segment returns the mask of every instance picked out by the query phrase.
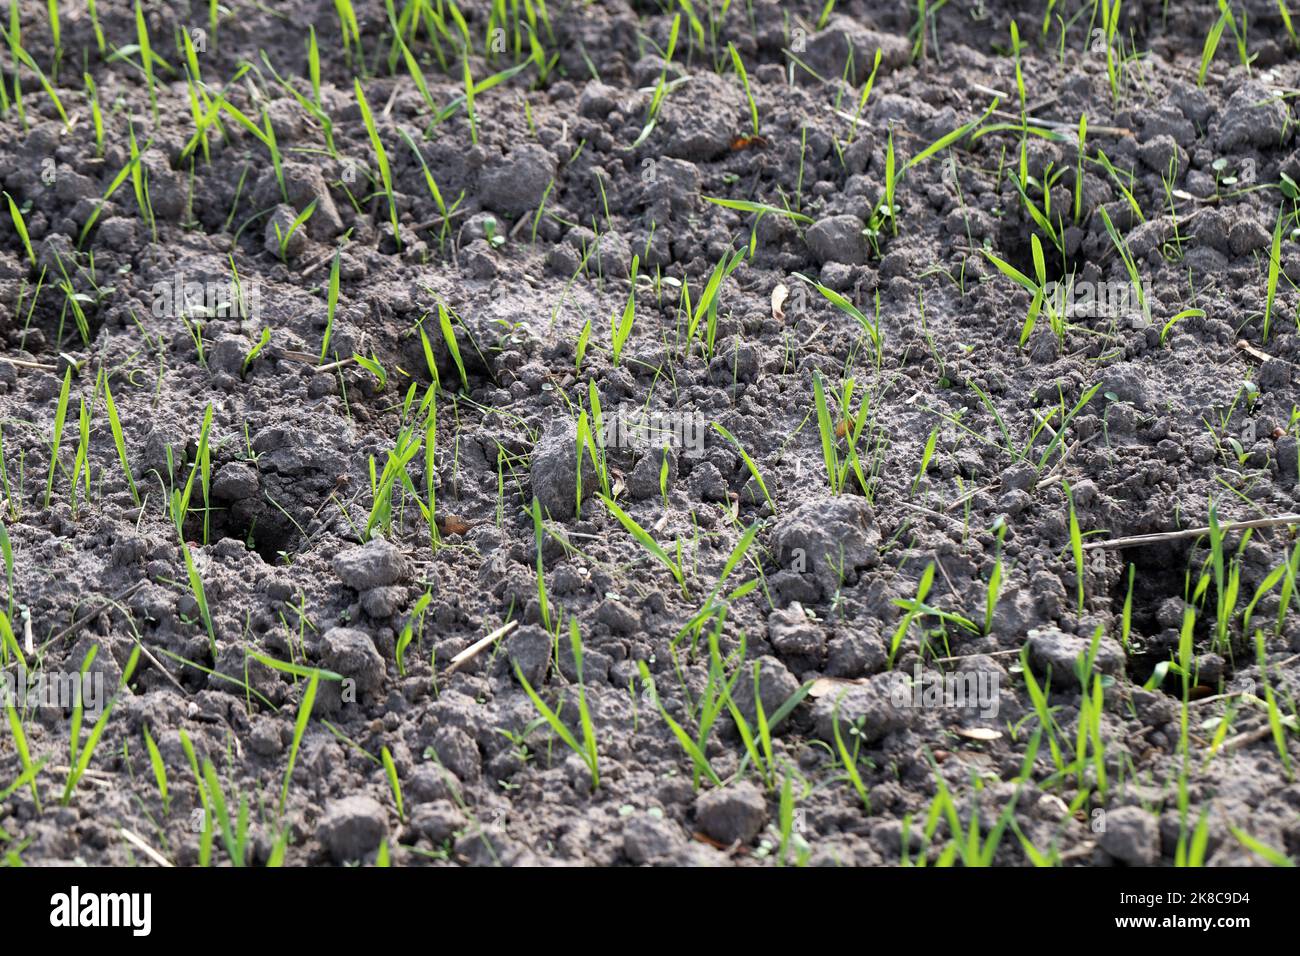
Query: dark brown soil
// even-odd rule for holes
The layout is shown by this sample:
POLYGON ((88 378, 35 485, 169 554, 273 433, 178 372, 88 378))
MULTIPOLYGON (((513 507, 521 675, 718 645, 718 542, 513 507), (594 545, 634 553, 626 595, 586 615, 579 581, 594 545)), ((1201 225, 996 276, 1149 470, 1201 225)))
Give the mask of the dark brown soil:
POLYGON ((664 65, 674 18, 655 3, 550 3, 536 30, 545 76, 512 20, 496 45, 491 3, 463 3, 474 82, 523 66, 475 93, 467 116, 459 28, 406 31, 429 96, 413 80, 380 3, 357 3, 360 42, 346 47, 332 2, 227 3, 214 34, 205 4, 143 2, 157 98, 153 109, 131 4, 100 0, 97 24, 65 3, 57 49, 44 3, 20 2, 23 62, 1 43, 0 179, 30 238, 0 202, 0 388, 4 526, 13 551, 6 678, 75 676, 85 661, 114 705, 85 772, 64 799, 76 722, 70 701, 20 701, 0 741, 0 860, 149 865, 151 852, 177 864, 374 862, 456 864, 889 865, 957 861, 973 818, 992 864, 1233 864, 1300 855, 1300 788, 1294 781, 1300 618, 1283 568, 1297 545, 1287 524, 1225 535, 1221 583, 1207 536, 1073 553, 1071 506, 1083 544, 1297 511, 1297 114, 1300 61, 1272 0, 1245 2, 1249 70, 1228 28, 1201 86, 1197 77, 1216 4, 1125 3, 1110 54, 1088 3, 1018 14, 1020 54, 1012 58, 1010 8, 997 0, 936 5, 920 44, 912 4, 818 3, 696 3, 664 65), (606 442, 608 489, 575 438, 597 409, 605 421, 658 412, 689 448, 606 442), (1034 278, 1037 241, 1046 281, 1114 295, 1021 334, 1032 299, 989 255, 1034 278), (590 710, 600 781, 540 716, 525 680, 582 743, 581 696, 590 710), (720 674, 733 695, 703 739, 701 775, 667 719, 694 741, 720 674), (814 391, 823 381, 843 488, 829 481, 814 391), (394 212, 356 93, 356 76, 386 155, 394 212), (248 845, 224 838, 219 803, 235 818, 247 800, 248 845), (635 321, 616 361, 612 336, 635 284, 635 321), (111 387, 135 492, 120 465, 104 388, 111 387), (958 706, 934 690, 944 679, 989 692, 958 706), (664 550, 660 561, 600 499, 604 494, 664 550), (308 26, 320 44, 319 106, 308 75, 308 26), (981 125, 912 166, 907 161, 967 122, 981 125), (68 407, 54 468, 50 454, 65 375, 68 407), (816 289, 814 281, 850 301, 880 338, 816 289), (461 665, 455 657, 507 623, 512 629, 461 665), (902 174, 890 216, 881 218, 888 168, 902 174), (297 751, 294 724, 310 686, 316 698, 297 751), (249 298, 245 316, 227 310, 233 273, 249 298), (156 742, 168 792, 161 796, 146 741, 156 742), (877 48, 882 58, 866 108, 858 105, 877 48), (745 65, 758 135, 728 44, 745 65), (1280 229, 1275 298, 1267 296, 1275 228, 1280 229), (328 322, 330 273, 337 261, 338 307, 328 322), (98 91, 101 147, 83 73, 98 91), (1142 277, 1138 302, 1117 239, 1142 277), (186 34, 201 76, 187 85, 186 34), (1047 727, 1030 687, 1050 694, 1047 727), (735 267, 706 294, 720 261, 735 267))

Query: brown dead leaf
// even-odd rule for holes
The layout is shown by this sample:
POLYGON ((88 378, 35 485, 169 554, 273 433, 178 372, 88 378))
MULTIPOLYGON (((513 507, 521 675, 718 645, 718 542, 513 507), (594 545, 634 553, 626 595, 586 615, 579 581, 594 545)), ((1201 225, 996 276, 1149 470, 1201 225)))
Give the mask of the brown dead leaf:
POLYGON ((448 514, 441 519, 440 526, 440 530, 443 534, 464 535, 474 526, 459 516, 452 514, 448 514))
POLYGON ((692 834, 694 840, 711 846, 721 851, 725 851, 729 849, 728 845, 714 839, 702 832, 697 831, 692 834))

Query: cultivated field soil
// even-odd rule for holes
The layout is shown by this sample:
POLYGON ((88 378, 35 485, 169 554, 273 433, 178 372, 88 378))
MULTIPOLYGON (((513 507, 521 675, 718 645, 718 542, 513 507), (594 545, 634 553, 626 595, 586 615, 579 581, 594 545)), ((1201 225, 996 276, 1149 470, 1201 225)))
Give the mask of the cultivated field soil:
POLYGON ((0 593, 0 862, 33 865, 1249 866, 1300 860, 1298 374, 1300 12, 1277 2, 889 2, 426 0, 17 3, 0 10, 0 593))

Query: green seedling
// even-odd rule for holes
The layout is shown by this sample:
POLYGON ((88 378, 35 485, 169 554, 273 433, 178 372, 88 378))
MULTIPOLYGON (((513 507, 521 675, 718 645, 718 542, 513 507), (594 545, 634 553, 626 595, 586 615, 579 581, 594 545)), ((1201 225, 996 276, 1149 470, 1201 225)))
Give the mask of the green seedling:
POLYGON ((432 592, 426 591, 419 599, 412 610, 397 642, 395 650, 395 656, 399 674, 405 678, 407 671, 405 663, 405 657, 407 649, 413 640, 416 621, 422 621, 425 612, 432 599, 432 592))
POLYGON ((636 306, 636 284, 639 268, 639 257, 634 255, 631 267, 629 292, 621 316, 616 316, 611 323, 611 356, 615 366, 619 365, 623 349, 632 332, 635 320, 636 306))
POLYGON ((217 660, 217 649, 215 632, 203 582, 188 545, 182 540, 181 547, 185 562, 188 581, 200 615, 208 636, 213 661, 217 660))
POLYGON ((324 364, 326 359, 332 334, 339 296, 340 266, 340 253, 337 249, 332 260, 327 292, 327 309, 326 326, 322 341, 318 364, 324 364))
POLYGON ((903 640, 914 621, 920 616, 924 601, 932 586, 935 574, 935 564, 929 563, 919 580, 915 598, 907 608, 903 617, 891 640, 887 664, 887 668, 892 670, 899 650, 903 640))
POLYGON ((1121 258, 1124 264, 1144 317, 1149 323, 1150 317, 1150 311, 1136 263, 1127 245, 1114 226, 1104 206, 1098 208, 1106 230, 1121 258))
POLYGON ((29 261, 34 267, 38 264, 29 236, 24 217, 16 202, 9 193, 4 193, 7 200, 10 214, 15 230, 21 241, 29 261))
POLYGON ((86 401, 81 398, 78 421, 79 427, 79 440, 74 462, 70 493, 70 502, 72 514, 75 521, 78 509, 80 483, 84 472, 84 486, 87 499, 90 495, 90 468, 89 457, 90 415, 86 401))
POLYGON ((1228 13, 1224 11, 1210 29, 1203 44, 1199 69, 1197 73, 1197 86, 1204 87, 1210 64, 1216 52, 1224 30, 1228 23, 1228 13))
POLYGON ((545 584, 543 552, 542 548, 544 532, 544 525, 539 501, 534 496, 531 506, 531 514, 534 530, 536 558, 535 563, 536 579, 540 612, 543 624, 547 631, 554 633, 551 622, 550 605, 545 584))
POLYGON ((1186 318, 1193 317, 1204 317, 1206 313, 1202 309, 1196 308, 1191 308, 1179 312, 1168 321, 1161 330, 1160 341, 1162 345, 1166 342, 1168 336, 1179 322, 1186 318))
POLYGON ((610 512, 645 550, 669 570, 682 592, 683 596, 689 598, 689 592, 686 584, 681 555, 682 548, 680 538, 676 545, 677 557, 676 561, 629 515, 620 508, 612 499, 602 495, 602 500, 610 512))
POLYGON ((896 163, 892 127, 889 133, 886 160, 884 195, 876 205, 876 210, 867 228, 868 234, 873 230, 878 234, 887 220, 892 235, 897 235, 897 206, 895 199, 897 187, 909 171, 945 149, 959 142, 983 123, 988 116, 998 106, 998 100, 994 99, 984 113, 978 118, 945 134, 912 156, 899 168, 896 163))
POLYGON ((998 520, 996 535, 996 549, 993 568, 990 575, 986 590, 984 626, 983 633, 987 635, 992 633, 993 620, 1000 593, 1004 570, 1002 549, 1008 525, 1000 516, 998 520))
POLYGON ((247 848, 249 817, 249 803, 246 795, 241 793, 236 817, 232 820, 224 792, 215 768, 210 759, 205 759, 203 763, 203 779, 210 806, 215 816, 215 822, 220 828, 223 841, 233 867, 242 868, 247 865, 247 848))
POLYGON ((687 328, 683 355, 691 349, 703 321, 703 341, 706 358, 712 361, 716 336, 718 300, 722 282, 743 262, 744 250, 738 250, 733 254, 723 254, 714 268, 697 304, 692 308, 688 286, 683 282, 683 294, 684 309, 687 320, 687 328))
MULTIPOLYGON (((0 555, 3 559, 6 584, 6 613, 9 620, 13 620, 15 599, 14 576, 14 558, 11 540, 4 524, 0 521, 0 555)), ((0 666, 7 666, 9 659, 9 647, 7 642, 0 641, 0 666)))
POLYGON ((151 48, 148 30, 142 6, 140 0, 136 0, 134 9, 138 48, 142 67, 144 71, 149 92, 149 98, 152 118, 156 127, 159 122, 159 118, 154 70, 155 58, 151 48))
POLYGON ((741 81, 750 112, 752 135, 757 138, 760 134, 760 127, 758 111, 750 85, 748 75, 742 60, 734 44, 728 43, 728 49, 736 72, 741 81))
POLYGON ((741 457, 754 481, 758 486, 766 501, 772 514, 776 514, 777 510, 775 503, 769 492, 766 484, 753 460, 732 433, 716 422, 712 422, 713 429, 733 446, 741 457))
POLYGON ((126 446, 122 427, 109 383, 107 371, 101 371, 106 411, 119 462, 129 490, 136 505, 140 507, 141 501, 139 493, 127 455, 126 446))
POLYGON ((381 751, 381 757, 385 772, 394 800, 399 819, 405 821, 406 818, 402 793, 398 772, 391 753, 387 746, 382 746, 381 751))
POLYGON ((277 238, 278 246, 278 253, 281 261, 287 263, 288 259, 287 250, 290 242, 299 229, 308 221, 316 209, 317 201, 313 200, 295 218, 286 231, 282 230, 278 222, 272 222, 277 238))
POLYGON ((839 718, 839 712, 843 698, 841 694, 832 712, 832 727, 836 748, 840 761, 844 766, 847 778, 861 801, 867 814, 871 812, 871 805, 869 791, 858 768, 857 744, 861 741, 856 728, 852 728, 855 738, 855 751, 850 752, 844 741, 839 718))
POLYGON ((878 47, 874 56, 872 69, 865 83, 855 111, 848 141, 851 145, 856 135, 860 123, 860 118, 866 106, 874 84, 883 56, 883 51, 878 47))
POLYGON ((170 794, 165 763, 147 725, 143 729, 143 735, 151 767, 160 798, 162 802, 164 815, 170 815, 170 794))
MULTIPOLYGON (((21 45, 20 41, 15 36, 15 31, 11 24, 11 30, 7 31, 0 25, 0 34, 5 37, 15 60, 30 69, 37 77, 38 81, 68 130, 72 130, 72 124, 54 87, 44 72, 21 45)), ((19 77, 15 76, 14 84, 15 98, 21 96, 19 77)), ((24 126, 27 122, 23 116, 24 126)))
POLYGON ((246 378, 249 369, 259 354, 264 350, 271 340, 272 333, 270 328, 263 328, 258 340, 250 350, 243 361, 241 368, 241 378, 246 378))
POLYGON ((1270 249, 1265 308, 1263 322, 1262 338, 1266 343, 1269 337, 1271 319, 1275 302, 1281 263, 1281 248, 1283 224, 1283 210, 1280 209, 1278 215, 1270 249))
POLYGON ((935 451, 940 430, 937 425, 931 432, 925 445, 919 467, 910 489, 910 494, 915 495, 917 490, 928 471, 929 466, 935 451))
MULTIPOLYGON (((5 694, 4 701, 8 723, 22 770, 22 777, 26 778, 29 785, 35 807, 39 814, 41 807, 41 802, 36 781, 36 777, 45 761, 38 764, 33 763, 29 743, 22 725, 22 721, 16 709, 11 695, 5 694)), ((3 617, 0 621, 0 631, 6 632, 12 642, 12 634, 7 617, 3 617)), ((25 663, 19 673, 26 673, 25 663)), ((17 659, 22 662, 21 651, 17 659)))
POLYGON ((1069 514, 1069 535, 1071 552, 1075 563, 1077 595, 1077 609, 1080 614, 1084 612, 1085 598, 1085 566, 1084 561, 1081 530, 1074 504, 1072 492, 1068 482, 1062 481, 1068 504, 1069 514))
POLYGON ((142 646, 136 644, 123 671, 117 693, 107 702, 84 742, 81 739, 81 726, 84 712, 81 691, 91 664, 99 649, 99 645, 93 645, 83 661, 76 689, 76 698, 72 712, 69 774, 66 781, 61 800, 62 807, 69 804, 78 782, 88 769, 95 750, 106 728, 114 706, 122 689, 126 688, 137 666, 142 646))
POLYGON ((469 385, 468 378, 453 328, 450 314, 445 305, 440 302, 438 308, 440 329, 444 340, 456 366, 464 391, 469 393, 469 385))
MULTIPOLYGON (((734 723, 741 737, 748 757, 758 772, 766 788, 771 791, 775 786, 775 769, 770 726, 763 708, 760 690, 761 662, 756 660, 752 666, 753 698, 757 736, 729 692, 726 696, 726 703, 734 723)), ((737 671, 744 671, 743 666, 737 671)))
POLYGON ((681 14, 674 15, 664 58, 664 63, 652 94, 645 123, 640 133, 630 147, 634 149, 642 144, 654 129, 664 99, 669 89, 667 74, 673 58, 678 40, 681 22, 681 14))
POLYGON ((55 472, 58 466, 58 455, 62 440, 67 411, 73 367, 70 364, 66 371, 57 402, 53 433, 50 449, 50 466, 47 478, 44 499, 44 507, 48 509, 51 501, 54 483, 55 472))
POLYGON ((883 338, 880 328, 878 292, 876 299, 877 308, 875 318, 870 319, 849 299, 838 292, 800 273, 795 273, 795 277, 812 286, 833 305, 855 319, 867 334, 872 344, 876 369, 880 369, 883 358, 883 338))
MULTIPOLYGON (((399 250, 401 249, 401 238, 398 225, 397 208, 390 167, 386 151, 380 138, 369 106, 359 80, 354 77, 354 89, 357 102, 374 154, 388 204, 390 221, 395 242, 399 250)), ((468 77, 468 65, 466 65, 466 74, 468 77)))
MULTIPOLYGON (((637 661, 641 683, 656 705, 663 720, 693 764, 693 786, 697 790, 705 777, 717 787, 722 787, 723 783, 712 767, 705 753, 709 734, 714 722, 725 704, 726 696, 719 688, 725 686, 728 691, 730 686, 722 684, 724 679, 715 669, 711 660, 708 681, 701 702, 700 714, 697 723, 697 736, 694 740, 681 725, 668 713, 661 700, 653 679, 645 662, 637 661)), ((733 683, 740 674, 738 669, 731 679, 733 683)))
POLYGON ((1270 731, 1276 748, 1284 768, 1287 780, 1291 782, 1294 778, 1287 737, 1287 730, 1294 732, 1299 729, 1295 717, 1286 718, 1282 716, 1268 672, 1267 653, 1263 633, 1256 631, 1255 638, 1257 662, 1263 684, 1264 702, 1267 711, 1270 731))
POLYGON ((813 377, 814 400, 825 467, 832 496, 842 495, 851 470, 865 496, 871 497, 870 484, 861 464, 857 447, 868 416, 870 396, 864 396, 855 415, 851 413, 852 398, 855 384, 852 378, 845 380, 842 387, 840 398, 835 407, 837 417, 833 419, 824 384, 820 372, 814 370, 813 377), (843 430, 847 453, 841 462, 837 433, 843 430))
POLYGON ((586 698, 583 670, 582 644, 576 617, 571 617, 569 621, 570 627, 570 643, 578 679, 578 709, 582 740, 581 745, 559 717, 541 698, 527 680, 517 662, 515 666, 516 677, 539 713, 554 732, 569 748, 581 758, 588 769, 593 791, 599 788, 599 761, 594 730, 586 698))

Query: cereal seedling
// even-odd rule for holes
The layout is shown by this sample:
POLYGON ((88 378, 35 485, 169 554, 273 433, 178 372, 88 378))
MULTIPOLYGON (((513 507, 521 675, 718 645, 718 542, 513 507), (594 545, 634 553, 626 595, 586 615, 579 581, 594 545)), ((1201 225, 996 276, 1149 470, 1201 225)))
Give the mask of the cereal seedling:
POLYGON ((287 251, 290 241, 297 232, 315 212, 317 201, 313 200, 295 218, 286 231, 282 230, 278 222, 272 222, 277 238, 279 259, 287 264, 288 258, 287 251))
POLYGON ((757 138, 760 134, 760 127, 758 111, 750 85, 748 75, 742 60, 736 48, 733 43, 728 43, 728 49, 736 72, 741 81, 748 105, 750 114, 752 135, 757 138))
POLYGON ((993 619, 1000 593, 1003 578, 1004 562, 1002 548, 1007 529, 1007 523, 999 516, 996 533, 996 549, 993 568, 990 574, 986 592, 983 634, 988 635, 992 632, 993 619))
POLYGON ((411 612, 396 645, 395 656, 399 674, 405 678, 407 672, 405 664, 405 652, 414 638, 416 620, 423 621, 423 616, 432 599, 431 592, 426 591, 418 600, 411 612))
POLYGON ((871 807, 869 792, 857 766, 858 748, 861 739, 856 728, 852 731, 855 738, 855 748, 851 754, 846 745, 840 728, 839 713, 843 695, 838 699, 832 711, 832 722, 833 734, 839 758, 845 769, 847 778, 864 806, 866 812, 870 813, 871 807))
POLYGON ((872 69, 863 88, 855 111, 848 141, 852 143, 856 135, 860 118, 866 106, 874 84, 882 59, 883 53, 881 49, 877 48, 874 58, 872 69))
POLYGON ((717 422, 712 422, 712 428, 733 446, 741 457, 748 470, 764 497, 772 513, 776 514, 777 508, 755 463, 737 439, 726 429, 717 422))
POLYGON ((469 385, 468 378, 453 328, 449 311, 443 303, 439 302, 438 307, 440 329, 449 352, 453 359, 460 377, 462 386, 465 392, 469 393, 469 385))
POLYGON ((634 149, 646 140, 655 127, 659 111, 668 89, 667 74, 673 58, 679 35, 681 20, 681 14, 676 14, 671 27, 664 58, 664 62, 649 104, 646 121, 640 133, 629 148, 634 149))
POLYGON ((668 569, 678 584, 684 597, 690 598, 686 584, 681 554, 682 550, 680 538, 676 544, 677 559, 675 561, 653 538, 650 534, 608 497, 601 495, 602 500, 610 512, 645 550, 668 569))
POLYGON ((639 257, 634 255, 631 267, 629 292, 621 316, 615 316, 611 324, 611 353, 613 362, 615 366, 619 365, 623 348, 631 334, 635 320, 636 306, 636 284, 639 268, 639 257))
POLYGON ((70 492, 70 501, 72 514, 75 521, 78 510, 79 488, 83 473, 86 498, 90 497, 90 471, 89 454, 90 416, 87 404, 84 398, 80 400, 79 423, 79 440, 75 457, 70 492))
MULTIPOLYGON (((14 612, 14 560, 11 540, 4 524, 0 521, 0 555, 3 559, 5 574, 6 586, 7 618, 12 620, 14 612)), ((0 641, 0 656, 6 666, 8 661, 8 644, 0 641)))
POLYGON ((220 828, 224 845, 233 866, 239 869, 247 865, 247 846, 249 815, 249 803, 246 795, 241 793, 236 817, 232 821, 224 792, 214 766, 209 758, 203 761, 203 778, 211 808, 215 814, 215 822, 220 828))
POLYGON ((544 527, 540 503, 535 496, 532 500, 530 511, 534 529, 535 547, 536 554, 535 565, 536 579, 540 613, 543 625, 548 632, 553 632, 551 621, 550 604, 547 594, 544 572, 543 546, 544 527))
POLYGON ((327 307, 326 326, 322 341, 318 364, 324 364, 326 359, 332 333, 338 303, 339 293, 340 251, 336 250, 332 261, 327 290, 327 307))
POLYGON ((1210 64, 1217 50, 1223 32, 1228 22, 1228 13, 1224 11, 1210 29, 1203 44, 1200 65, 1197 75, 1197 86, 1204 87, 1210 64))
POLYGON ((814 401, 825 467, 832 495, 839 496, 843 493, 851 469, 865 497, 871 498, 870 484, 861 464, 857 448, 867 420, 870 403, 869 394, 860 401, 857 415, 852 414, 851 407, 855 384, 852 377, 844 381, 833 419, 831 407, 828 403, 826 389, 819 371, 813 370, 814 401), (847 454, 841 462, 838 440, 841 433, 845 439, 847 454))
POLYGON ((1067 481, 1062 482, 1068 503, 1069 515, 1069 532, 1070 546, 1075 565, 1077 593, 1077 608, 1080 614, 1084 611, 1085 599, 1085 567, 1082 544, 1082 535, 1075 508, 1071 489, 1067 481))
POLYGON ((15 230, 19 237, 29 260, 33 267, 38 263, 31 243, 23 214, 10 194, 6 191, 4 194, 7 200, 10 214, 15 230))
POLYGON ((589 770, 592 790, 599 788, 599 762, 594 729, 587 703, 583 675, 583 650, 576 617, 570 617, 570 644, 577 674, 579 719, 582 736, 581 745, 559 717, 541 698, 527 680, 517 662, 515 666, 516 677, 539 713, 554 732, 570 749, 580 757, 589 770))
POLYGON ((90 666, 100 647, 96 644, 92 646, 83 661, 75 692, 76 697, 72 713, 71 734, 70 767, 60 804, 67 807, 78 782, 88 769, 95 750, 105 730, 115 704, 122 689, 126 688, 136 668, 141 652, 141 646, 136 644, 123 670, 118 691, 105 705, 85 741, 81 741, 81 726, 84 712, 83 707, 82 692, 90 666))
POLYGON ((43 506, 48 509, 52 498, 55 472, 58 466, 58 455, 62 440, 67 411, 73 367, 70 364, 66 371, 57 402, 53 434, 50 449, 50 466, 47 478, 43 506))
MULTIPOLYGON (((38 764, 33 764, 29 743, 22 725, 22 721, 16 709, 11 695, 5 694, 3 698, 9 727, 22 770, 20 780, 25 778, 29 785, 37 813, 41 811, 41 801, 35 779, 45 761, 43 760, 38 764)), ((0 621, 0 631, 6 632, 12 641, 12 636, 7 617, 0 621)), ((24 665, 18 673, 25 675, 27 670, 24 665)), ((11 790, 22 784, 16 783, 11 790)))
MULTIPOLYGON (((697 739, 693 740, 683 727, 668 713, 661 700, 650 672, 644 661, 637 661, 641 684, 658 709, 662 718, 683 750, 693 762, 693 786, 698 791, 702 778, 708 778, 716 787, 722 787, 723 783, 711 766, 705 752, 709 733, 714 722, 724 706, 725 696, 717 692, 720 676, 710 664, 709 681, 704 692, 698 726, 697 739)), ((737 670, 731 680, 733 684, 741 672, 737 670)))
POLYGON ((241 377, 246 378, 249 369, 256 358, 263 351, 270 341, 272 333, 270 328, 264 328, 261 333, 258 340, 250 350, 243 361, 241 368, 241 377))
POLYGON ((1281 249, 1283 218, 1283 210, 1279 211, 1270 249, 1265 308, 1263 321, 1262 340, 1266 343, 1269 337, 1271 318, 1275 303, 1281 263, 1281 249))
POLYGON ((391 753, 387 746, 382 746, 381 751, 381 757, 386 776, 390 786, 399 820, 405 821, 406 817, 404 809, 404 804, 398 772, 391 753))
MULTIPOLYGON (((395 243, 401 249, 401 239, 398 224, 396 203, 388 157, 378 133, 370 108, 363 91, 359 79, 354 78, 354 88, 359 110, 374 152, 384 191, 387 198, 390 219, 395 243)), ((468 64, 465 72, 468 76, 468 64)))
POLYGON ((213 661, 217 659, 217 650, 215 632, 202 579, 193 558, 188 545, 182 541, 182 550, 185 562, 188 580, 194 598, 207 633, 213 661))
POLYGON ((155 126, 159 123, 159 118, 154 69, 155 56, 152 52, 148 30, 140 0, 136 0, 134 8, 138 48, 142 67, 144 71, 148 87, 152 118, 155 126))
POLYGON ((147 725, 143 729, 143 735, 149 760, 165 815, 170 815, 170 796, 165 763, 147 725))

